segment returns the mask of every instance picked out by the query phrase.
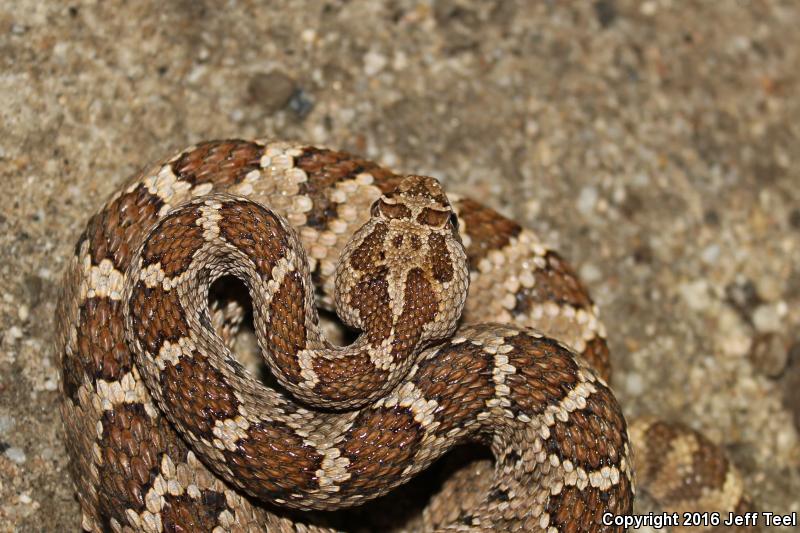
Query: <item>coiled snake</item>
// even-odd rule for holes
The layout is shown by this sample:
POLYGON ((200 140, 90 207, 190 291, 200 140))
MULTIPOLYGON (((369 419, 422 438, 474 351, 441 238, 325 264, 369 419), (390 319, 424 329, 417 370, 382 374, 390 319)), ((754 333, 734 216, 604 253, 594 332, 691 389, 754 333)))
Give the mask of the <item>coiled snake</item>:
MULTIPOLYGON (((621 527, 602 525, 603 513, 630 514, 633 500, 633 467, 626 422, 607 384, 610 370, 604 332, 588 294, 567 264, 529 231, 469 198, 447 197, 433 178, 400 176, 354 155, 289 143, 230 140, 198 144, 132 178, 90 219, 64 275, 57 316, 65 438, 86 531, 328 531, 324 526, 286 509, 327 510, 356 505, 384 494, 413 477, 454 446, 471 440, 488 446, 494 457, 493 475, 484 476, 485 464, 462 470, 445 483, 418 517, 403 526, 415 530, 492 531, 618 531, 621 527), (228 347, 229 327, 221 310, 209 307, 209 288, 216 279, 231 275, 243 280, 252 299, 255 333, 277 385, 269 387, 242 366, 228 347), (318 324, 318 303, 361 332, 353 344, 340 348, 327 341, 318 324)), ((629 428, 636 448, 639 477, 666 508, 734 509, 745 505, 740 477, 710 442, 681 426, 645 420, 629 428)))

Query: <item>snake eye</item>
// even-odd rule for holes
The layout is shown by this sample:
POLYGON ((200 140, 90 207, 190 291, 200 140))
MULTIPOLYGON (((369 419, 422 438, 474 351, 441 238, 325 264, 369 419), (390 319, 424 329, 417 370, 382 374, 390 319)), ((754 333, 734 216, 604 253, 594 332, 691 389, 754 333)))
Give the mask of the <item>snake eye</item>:
POLYGON ((450 224, 454 231, 458 231, 459 227, 458 217, 455 213, 451 213, 449 220, 450 224))
POLYGON ((379 199, 374 202, 373 203, 370 208, 370 217, 374 217, 378 216, 379 212, 380 199, 379 199))

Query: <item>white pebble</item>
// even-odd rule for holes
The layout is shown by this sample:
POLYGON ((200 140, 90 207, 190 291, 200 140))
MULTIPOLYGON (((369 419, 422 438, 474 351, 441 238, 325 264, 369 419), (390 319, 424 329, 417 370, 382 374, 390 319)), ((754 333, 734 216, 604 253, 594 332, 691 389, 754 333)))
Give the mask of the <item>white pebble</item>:
POLYGON ((387 59, 384 55, 372 50, 370 50, 364 57, 364 71, 367 76, 372 76, 384 69, 387 63, 387 59))
POLYGON ((579 274, 582 279, 587 282, 591 283, 600 280, 602 274, 600 270, 594 265, 590 263, 587 263, 581 266, 579 274))
POLYGON ((582 214, 587 215, 593 211, 598 199, 598 192, 596 188, 591 186, 587 186, 580 190, 577 202, 577 208, 582 214))
POLYGON ((782 319, 786 311, 786 305, 783 301, 773 305, 769 304, 760 305, 753 314, 753 322, 757 330, 762 333, 769 332, 780 332, 782 319))
POLYGON ((629 373, 625 381, 627 391, 632 395, 637 396, 641 395, 644 390, 644 383, 641 375, 637 373, 629 373))
POLYGON ((706 281, 702 279, 692 282, 684 283, 679 286, 679 290, 682 296, 690 308, 694 310, 703 310, 708 308, 711 303, 711 299, 708 285, 706 281))
POLYGON ((24 451, 20 448, 16 447, 9 447, 4 453, 5 456, 12 461, 18 464, 23 464, 26 460, 26 455, 24 451))

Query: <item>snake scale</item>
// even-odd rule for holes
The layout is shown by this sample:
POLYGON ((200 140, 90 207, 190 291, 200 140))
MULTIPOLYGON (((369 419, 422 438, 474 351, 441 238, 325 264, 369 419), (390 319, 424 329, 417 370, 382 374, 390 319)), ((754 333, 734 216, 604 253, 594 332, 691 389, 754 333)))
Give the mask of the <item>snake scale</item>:
POLYGON ((419 531, 621 531, 621 526, 602 525, 602 513, 630 514, 634 496, 634 453, 638 483, 667 510, 742 510, 748 505, 740 475, 711 442, 684 426, 647 419, 628 425, 607 383, 611 374, 604 330, 586 290, 566 262, 526 228, 471 199, 445 194, 433 178, 400 175, 348 153, 277 141, 222 140, 198 144, 133 176, 89 221, 65 270, 57 311, 57 349, 61 359, 62 414, 72 473, 86 531, 330 531, 323 511, 351 507, 388 493, 464 442, 477 442, 491 450, 493 460, 470 463, 438 486, 421 512, 393 529, 419 531), (252 300, 254 332, 276 384, 266 385, 236 359, 229 343, 239 320, 209 304, 209 286, 229 275, 242 280, 252 300), (328 341, 319 325, 318 309, 337 310, 343 322, 360 332, 354 342, 342 347, 328 341))

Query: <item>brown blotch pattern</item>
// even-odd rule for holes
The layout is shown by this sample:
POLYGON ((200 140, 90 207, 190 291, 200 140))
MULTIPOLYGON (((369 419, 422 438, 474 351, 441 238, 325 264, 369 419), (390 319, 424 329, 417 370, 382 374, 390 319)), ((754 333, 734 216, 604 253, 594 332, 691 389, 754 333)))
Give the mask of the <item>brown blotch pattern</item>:
MULTIPOLYGON (((370 161, 362 159, 348 153, 310 147, 304 149, 303 153, 295 158, 295 165, 307 174, 307 181, 300 184, 299 194, 308 196, 312 201, 313 205, 312 210, 306 214, 308 226, 318 229, 323 229, 327 227, 329 221, 337 216, 337 204, 328 198, 329 192, 334 189, 336 183, 354 178, 362 172, 368 172, 374 177, 379 187, 384 187, 391 183, 396 183, 400 177, 370 161)), ((390 190, 394 187, 389 185, 390 190)))
POLYGON ((605 526, 602 522, 602 516, 604 512, 609 512, 615 515, 630 512, 632 501, 630 493, 630 484, 625 476, 621 476, 619 484, 614 486, 607 491, 603 491, 590 487, 580 490, 574 486, 564 486, 560 493, 550 497, 545 510, 550 516, 549 525, 564 533, 586 533, 615 532, 622 533, 622 526, 605 526))
POLYGON ((76 247, 78 250, 84 240, 89 240, 89 253, 93 265, 97 265, 104 259, 111 260, 115 268, 121 272, 125 271, 136 248, 140 243, 145 231, 151 227, 156 221, 163 202, 159 197, 150 193, 144 185, 140 185, 131 192, 123 194, 111 202, 101 211, 91 218, 76 247))
POLYGON ((284 276, 283 281, 269 304, 269 311, 270 323, 267 335, 268 349, 287 380, 294 384, 302 382, 301 369, 296 356, 298 352, 306 347, 305 300, 305 292, 302 279, 298 271, 291 271, 284 276))
POLYGON ((595 371, 604 381, 609 382, 611 377, 611 368, 609 348, 605 339, 599 336, 596 336, 586 342, 586 346, 581 354, 592 366, 595 371))
POLYGON ((111 410, 105 411, 101 420, 103 431, 102 463, 98 467, 100 486, 98 490, 99 506, 102 514, 111 517, 115 517, 121 523, 125 524, 124 510, 130 508, 137 512, 143 511, 145 507, 145 497, 159 471, 159 463, 166 444, 160 424, 146 415, 143 404, 138 403, 117 405, 111 410))
POLYGON ((150 289, 140 280, 133 289, 129 302, 129 310, 132 320, 133 332, 151 356, 157 356, 164 341, 177 342, 180 338, 189 336, 189 327, 176 289, 168 291, 159 285, 150 289))
POLYGON ((166 217, 148 237, 142 251, 143 267, 159 263, 166 277, 171 277, 179 275, 188 269, 192 261, 194 253, 204 245, 203 228, 196 223, 202 216, 198 207, 191 207, 182 209, 166 217))
POLYGON ((658 421, 651 424, 645 432, 645 436, 642 440, 647 443, 646 451, 647 455, 647 460, 641 463, 648 468, 638 467, 636 472, 639 479, 645 485, 650 481, 654 479, 663 466, 663 462, 667 457, 673 445, 673 440, 681 434, 681 428, 676 424, 669 424, 658 421))
POLYGON ((454 273, 452 262, 452 258, 446 244, 445 238, 441 235, 436 233, 431 233, 428 238, 428 245, 430 249, 430 253, 432 272, 435 279, 440 282, 446 282, 452 280, 454 273))
POLYGON ((233 390, 227 382, 224 375, 201 354, 194 352, 191 357, 183 357, 174 365, 168 362, 160 376, 160 386, 164 402, 172 407, 171 420, 178 425, 196 436, 210 440, 214 438, 212 430, 216 421, 237 417, 239 403, 234 394, 233 390))
POLYGON ((304 444, 302 439, 290 428, 277 422, 261 422, 251 426, 246 439, 238 440, 236 451, 224 450, 227 463, 233 473, 233 481, 259 498, 268 499, 280 498, 287 499, 301 487, 305 490, 309 490, 319 484, 315 472, 321 468, 323 456, 311 446, 304 444), (258 458, 259 468, 253 468, 254 458, 258 458), (290 463, 293 468, 286 468, 290 463))
MULTIPOLYGON (((720 490, 723 486, 730 467, 729 462, 724 454, 720 453, 719 447, 697 432, 685 426, 674 423, 675 429, 685 435, 691 435, 697 443, 697 448, 692 455, 689 471, 683 478, 680 488, 663 498, 667 501, 694 500, 698 499, 709 490, 720 490)), ((660 425, 668 425, 664 423, 660 425)))
POLYGON ((422 434, 422 429, 409 409, 396 406, 391 408, 368 409, 360 413, 345 436, 342 455, 351 461, 348 470, 351 474, 351 478, 341 483, 342 492, 367 495, 381 492, 398 481, 403 471, 418 449, 422 434))
MULTIPOLYGON (((149 418, 141 403, 119 405, 103 413, 97 504, 87 511, 102 517, 101 528, 110 529, 111 518, 126 524, 125 509, 144 510, 144 496, 158 474, 161 456, 166 452, 175 462, 186 461, 187 448, 169 424, 149 418)), ((263 499, 290 498, 300 488, 314 490, 323 457, 291 429, 280 422, 252 423, 247 437, 238 441, 236 451, 222 450, 232 474, 229 481, 263 499), (263 464, 253 471, 255 457, 263 464)), ((418 452, 423 430, 409 409, 398 406, 361 411, 344 437, 343 456, 349 459, 351 476, 337 496, 376 494, 399 481, 405 468, 418 452)), ((492 356, 477 346, 467 343, 442 349, 437 358, 422 361, 414 378, 416 386, 440 406, 435 416, 441 433, 467 423, 493 395, 492 356)), ((212 440, 215 422, 237 416, 239 403, 223 376, 203 354, 195 353, 167 365, 157 385, 174 421, 195 437, 212 440)), ((121 303, 93 298, 81 304, 76 353, 66 352, 63 376, 65 393, 72 399, 85 377, 117 379, 132 368, 131 355, 123 343, 121 303)), ((575 384, 576 363, 556 343, 521 335, 509 340, 515 349, 507 356, 519 373, 507 377, 514 409, 537 413, 562 398, 575 384)), ((616 464, 624 437, 624 423, 608 390, 601 386, 580 413, 554 425, 546 448, 581 465, 616 464), (574 440, 588 442, 603 442, 595 456, 576 449, 574 440), (605 431, 618 430, 622 436, 608 440, 605 431)), ((94 264, 109 258, 117 269, 124 272, 145 231, 155 222, 163 202, 142 185, 116 199, 91 219, 77 246, 89 240, 89 253, 94 264)), ((338 207, 327 198, 336 183, 370 171, 384 194, 395 188, 401 177, 347 153, 307 148, 295 161, 309 176, 299 191, 313 200, 308 226, 326 227, 338 207)), ((263 277, 270 276, 276 261, 285 256, 288 238, 277 216, 253 203, 224 202, 219 223, 221 235, 250 257, 263 277)), ((178 157, 171 165, 178 178, 193 185, 212 183, 225 187, 242 181, 248 173, 259 169, 262 145, 236 140, 204 143, 178 157)), ((189 336, 176 291, 146 288, 140 281, 133 289, 129 310, 134 318, 134 334, 150 353, 156 355, 163 342, 189 336)), ((621 475, 620 485, 605 493, 566 487, 548 503, 548 512, 559 511, 550 521, 562 531, 599 531, 583 511, 610 507, 611 512, 627 512, 630 507, 628 479, 621 475)), ((194 223, 200 213, 195 206, 174 217, 145 248, 145 265, 161 262, 168 277, 184 271, 202 242, 202 232, 194 223)), ((429 322, 439 309, 430 283, 421 269, 412 269, 405 280, 407 297, 396 331, 394 352, 405 352, 418 342, 420 325, 429 322)), ((521 229, 517 224, 470 200, 463 200, 460 209, 473 243, 468 251, 472 267, 491 250, 504 247, 521 229)), ((223 493, 205 490, 200 499, 166 494, 161 518, 165 531, 210 530, 227 505, 223 493)), ((271 316, 284 316, 277 338, 287 356, 306 344, 301 281, 289 274, 272 301, 271 316)), ((548 254, 548 268, 536 278, 535 293, 521 296, 520 305, 554 296, 579 307, 591 304, 574 274, 555 254, 548 254)), ((378 226, 353 255, 352 267, 377 276, 359 288, 363 294, 386 294, 381 251, 387 228, 378 226)), ((443 239, 430 237, 428 243, 434 254, 430 273, 439 281, 452 279, 453 271, 443 239)), ((343 365, 314 369, 330 383, 385 378, 377 373, 354 377, 351 369, 343 365)), ((386 308, 365 310, 377 339, 386 337, 386 308)), ((430 225, 445 224, 441 211, 427 210, 419 218, 430 225)), ((445 196, 422 186, 405 192, 425 196, 446 204, 445 196)), ((372 366, 364 351, 349 362, 363 369, 372 366)), ((73 461, 87 460, 87 454, 68 443, 73 461)), ((506 501, 508 492, 498 488, 489 494, 492 501, 506 501)), ((719 464, 702 475, 710 479, 719 479, 719 464)), ((694 458, 697 463, 710 461, 702 452, 694 458)))
POLYGON ((570 352, 551 339, 545 338, 538 339, 526 334, 521 334, 505 340, 514 349, 507 354, 510 364, 517 369, 516 373, 506 377, 506 382, 511 389, 510 398, 524 413, 541 414, 548 405, 554 405, 561 401, 578 382, 577 372, 578 367, 570 352))
POLYGON ((534 286, 529 291, 529 297, 538 302, 550 300, 560 304, 572 305, 581 308, 591 307, 592 303, 585 288, 574 272, 556 252, 548 251, 545 256, 547 267, 532 270, 535 280, 534 286))
POLYGON ((349 262, 350 267, 361 272, 370 272, 375 270, 383 262, 384 256, 383 247, 385 239, 388 233, 388 226, 383 223, 378 223, 351 254, 349 262))
POLYGON ((391 335, 392 321, 392 312, 389 302, 388 281, 386 276, 388 275, 387 268, 383 266, 383 271, 379 271, 356 284, 351 291, 349 297, 349 305, 358 311, 362 327, 370 343, 376 345, 391 335))
POLYGON ((132 368, 132 355, 124 341, 124 320, 120 302, 103 298, 90 298, 84 302, 80 309, 77 331, 77 348, 72 367, 65 367, 64 380, 78 381, 78 385, 83 382, 81 375, 85 373, 93 382, 97 379, 112 381, 119 379, 132 368), (76 367, 79 360, 81 367, 76 367))
POLYGON ((252 202, 225 202, 219 210, 221 218, 217 223, 222 237, 243 252, 255 265, 258 272, 265 278, 271 277, 272 270, 279 260, 284 257, 289 246, 287 233, 274 213, 252 202))
POLYGON ((61 356, 62 366, 61 375, 62 389, 66 397, 74 403, 77 401, 77 394, 79 389, 84 383, 85 372, 78 355, 69 355, 65 354, 61 356))
POLYGON ((598 383, 594 383, 597 390, 586 399, 586 407, 572 412, 566 421, 562 422, 557 417, 550 429, 550 437, 544 442, 544 447, 549 453, 554 454, 562 461, 569 460, 576 466, 588 471, 598 470, 604 466, 617 466, 624 455, 626 424, 619 407, 609 390, 598 383))
POLYGON ((368 351, 363 350, 342 360, 329 360, 321 358, 315 358, 313 362, 313 368, 320 382, 314 388, 314 392, 321 396, 337 401, 344 401, 364 396, 362 391, 374 391, 380 389, 382 384, 386 382, 389 376, 388 372, 375 368, 371 360, 368 351))
POLYGON ((191 498, 185 494, 175 496, 168 494, 164 496, 164 506, 162 510, 162 522, 165 533, 188 533, 196 531, 212 531, 218 524, 218 517, 221 512, 227 509, 227 505, 225 495, 219 492, 208 490, 202 492, 200 498, 196 500, 191 498))
POLYGON ((435 430, 437 434, 445 434, 453 428, 458 427, 486 407, 486 402, 494 396, 494 384, 492 378, 493 366, 492 362, 493 356, 484 351, 481 347, 468 342, 455 345, 445 345, 436 355, 421 362, 414 376, 413 381, 427 399, 435 400, 439 406, 434 415, 440 424, 435 430))
POLYGON ((428 323, 432 322, 439 310, 433 287, 421 269, 415 268, 408 272, 405 284, 403 309, 395 325, 395 334, 392 343, 392 353, 395 358, 410 356, 420 339, 423 326, 428 323))
POLYGON ((226 140, 224 141, 210 141, 199 144, 196 148, 184 153, 171 164, 173 172, 182 180, 187 182, 194 186, 206 183, 212 183, 226 188, 241 182, 249 172, 260 169, 260 160, 265 147, 252 142, 241 140, 226 140))
POLYGON ((471 270, 477 269, 478 262, 492 250, 499 250, 508 244, 512 238, 518 235, 522 229, 520 225, 513 221, 504 217, 495 211, 470 199, 463 199, 458 202, 458 212, 471 239, 470 245, 466 250, 471 270))

